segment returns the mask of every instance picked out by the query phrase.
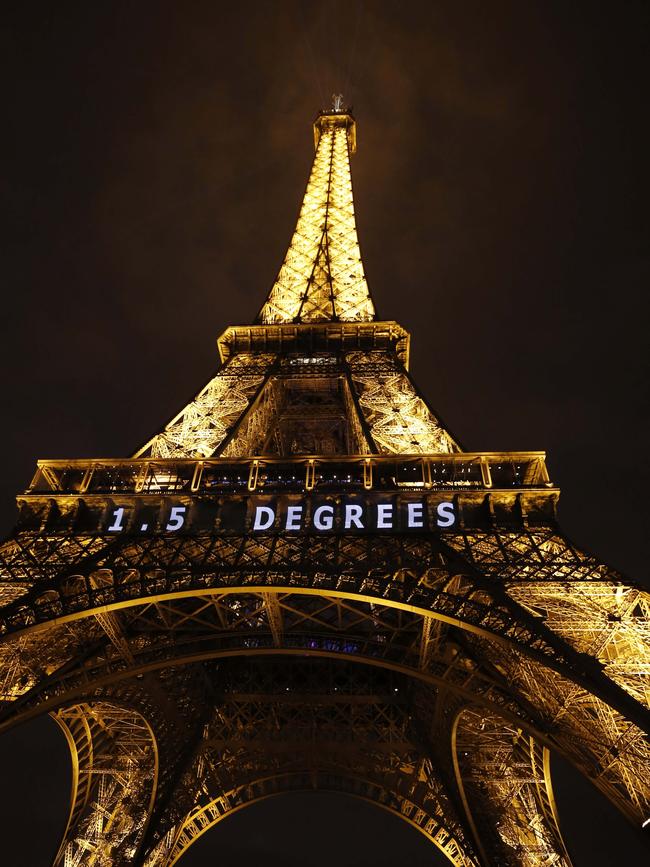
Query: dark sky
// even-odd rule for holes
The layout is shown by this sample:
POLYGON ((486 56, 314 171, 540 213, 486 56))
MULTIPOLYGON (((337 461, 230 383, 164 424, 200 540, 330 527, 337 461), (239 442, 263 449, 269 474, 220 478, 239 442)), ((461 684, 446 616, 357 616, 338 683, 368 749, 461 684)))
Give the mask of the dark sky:
MULTIPOLYGON (((396 319, 413 332, 411 371, 453 432, 471 450, 547 449, 553 479, 562 486, 561 521, 574 540, 640 581, 649 582, 646 551, 649 416, 647 379, 648 191, 647 68, 650 8, 647 3, 460 2, 360 3, 63 2, 13 3, 0 22, 2 114, 2 337, 4 470, 0 514, 7 533, 14 521, 13 495, 28 484, 36 458, 129 455, 201 387, 216 366, 215 338, 228 324, 251 322, 274 278, 290 237, 312 157, 310 120, 333 92, 343 91, 357 115, 359 150, 352 164, 359 233, 369 284, 382 317, 396 319)), ((423 838, 375 810, 350 805, 348 799, 320 796, 300 802, 287 798, 243 812, 204 838, 183 864, 239 863, 361 867, 394 863, 426 864, 429 851, 423 838), (323 828, 357 837, 356 856, 310 851, 323 828)), ((40 719, 0 741, 3 774, 0 833, 22 839, 11 867, 45 864, 62 829, 68 794, 65 745, 50 721, 40 719), (18 773, 22 795, 5 782, 18 773)), ((574 848, 576 866, 642 863, 635 832, 567 771, 560 769, 556 785, 567 840, 574 848)))

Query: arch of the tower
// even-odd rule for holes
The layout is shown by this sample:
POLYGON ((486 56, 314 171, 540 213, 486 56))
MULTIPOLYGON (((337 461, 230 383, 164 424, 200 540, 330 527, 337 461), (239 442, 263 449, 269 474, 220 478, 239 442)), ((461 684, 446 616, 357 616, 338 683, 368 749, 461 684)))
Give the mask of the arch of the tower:
POLYGON ((45 620, 4 639, 2 646, 12 665, 5 664, 4 709, 5 724, 80 700, 91 681, 99 686, 173 666, 237 654, 278 653, 340 655, 402 669, 504 716, 565 756, 634 822, 642 821, 650 805, 644 772, 649 752, 642 731, 576 679, 570 667, 529 646, 530 627, 492 595, 452 569, 440 565, 400 571, 389 576, 347 575, 347 590, 328 589, 328 574, 292 575, 293 585, 270 584, 243 588, 200 588, 205 575, 183 572, 171 576, 162 569, 118 574, 106 569, 70 576, 58 591, 44 591, 31 608, 35 621, 47 613, 60 615, 49 629, 45 620), (30 670, 30 660, 48 659, 48 669, 30 670), (413 599, 427 600, 431 608, 413 605, 413 599), (295 586, 306 577, 311 586, 295 586))
POLYGON ((198 835, 236 808, 273 794, 305 788, 347 792, 389 809, 421 830, 455 865, 477 865, 470 840, 447 795, 443 782, 413 727, 409 678, 381 667, 363 670, 345 658, 314 659, 303 656, 223 660, 211 665, 175 666, 163 683, 170 706, 182 705, 182 694, 190 697, 191 708, 181 725, 189 749, 173 754, 181 731, 168 729, 168 714, 161 714, 155 694, 162 684, 146 675, 94 691, 95 699, 64 707, 52 714, 67 736, 73 762, 73 785, 70 820, 55 864, 85 864, 84 857, 108 865, 131 864, 135 851, 152 853, 152 864, 173 864, 198 835), (201 696, 192 692, 192 681, 208 690, 201 695, 209 712, 198 721, 193 710, 201 696), (166 774, 158 775, 159 760, 166 774))
MULTIPOLYGON (((433 679, 443 678, 447 687, 496 703, 504 712, 523 717, 534 725, 533 703, 527 706, 505 685, 512 682, 511 673, 502 678, 505 662, 512 656, 511 667, 529 657, 533 680, 537 668, 547 666, 555 678, 560 671, 569 681, 576 674, 561 662, 490 628, 493 624, 477 625, 488 614, 514 631, 518 625, 511 611, 497 611, 492 599, 486 599, 462 576, 445 576, 442 569, 431 568, 414 574, 403 570, 392 578, 400 584, 410 579, 422 583, 422 595, 440 581, 442 602, 438 609, 406 603, 379 593, 369 581, 364 593, 351 592, 357 576, 350 576, 350 590, 295 586, 302 576, 293 574, 293 586, 251 584, 245 588, 197 589, 167 593, 163 574, 149 573, 142 577, 156 585, 159 592, 141 598, 139 586, 125 588, 130 600, 88 608, 81 607, 112 596, 114 573, 103 568, 90 576, 102 591, 91 600, 81 575, 69 577, 69 584, 83 587, 73 605, 74 613, 38 624, 4 638, 0 646, 3 657, 5 678, 2 691, 6 711, 40 706, 39 685, 52 705, 83 691, 90 680, 99 684, 172 664, 176 660, 191 661, 260 650, 339 652, 412 669, 433 679), (486 669, 466 659, 478 642, 483 653, 491 646, 496 666, 486 669), (83 672, 71 664, 84 646, 83 672), (170 635, 174 641, 151 640, 170 635), (48 678, 45 690, 39 681, 48 678)), ((41 610, 52 601, 47 590, 36 603, 41 610)), ((62 608, 54 601, 56 613, 62 608)))
POLYGON ((475 867, 477 861, 463 849, 444 824, 442 818, 396 791, 386 788, 385 784, 356 776, 346 769, 333 769, 328 771, 307 770, 300 772, 281 773, 249 781, 229 791, 221 793, 188 814, 182 823, 172 828, 145 861, 145 867, 173 867, 200 837, 214 828, 222 821, 242 809, 269 798, 293 792, 321 791, 347 795, 364 800, 396 816, 418 830, 443 853, 451 864, 466 867, 475 867))
POLYGON ((644 663, 643 620, 636 612, 648 602, 640 590, 608 580, 586 555, 580 560, 552 530, 535 530, 511 540, 504 534, 433 537, 259 537, 244 539, 204 537, 113 540, 105 550, 95 549, 68 572, 36 585, 0 610, 3 666, 1 725, 84 700, 90 683, 101 686, 182 664, 239 654, 276 653, 341 655, 403 670, 502 716, 564 755, 637 825, 644 821, 650 809, 646 772, 650 756, 640 720, 638 677, 633 674, 644 663), (590 619, 590 644, 563 611, 588 582, 600 592, 601 619, 590 619), (586 650, 597 648, 607 669, 582 668, 586 650), (532 548, 542 563, 532 576, 532 548), (398 564, 387 573, 387 562, 398 564))
MULTIPOLYGON (((175 672, 201 668, 200 679, 211 681, 212 710, 191 732, 189 714, 184 727, 192 749, 170 762, 169 743, 179 736, 159 729, 166 724, 159 716, 146 725, 140 711, 156 706, 147 696, 160 685, 141 673, 137 690, 117 682, 99 691, 103 698, 59 709, 54 717, 65 730, 73 754, 74 782, 71 819, 58 857, 73 865, 75 852, 102 850, 109 864, 129 863, 123 856, 141 840, 141 852, 149 853, 148 865, 172 865, 197 837, 232 812, 269 795, 304 788, 346 792, 375 802, 414 824, 455 864, 499 863, 528 866, 543 851, 556 857, 556 863, 568 865, 554 815, 546 749, 513 723, 459 695, 444 696, 443 689, 382 665, 371 666, 342 655, 322 657, 259 654, 251 657, 232 657, 209 664, 174 666, 175 672), (474 787, 468 799, 482 797, 480 815, 496 813, 508 833, 500 849, 490 846, 488 858, 477 856, 473 836, 482 841, 468 806, 467 768, 458 771, 464 736, 481 736, 487 725, 494 742, 516 759, 513 778, 506 767, 498 780, 488 756, 492 790, 474 787), (160 750, 172 772, 158 783, 152 761, 160 750), (513 786, 522 789, 523 766, 527 762, 531 790, 513 799, 513 786), (153 808, 155 835, 144 835, 143 821, 153 808), (446 714, 453 723, 452 735, 441 720, 446 714), (105 819, 119 815, 118 828, 105 819), (459 788, 454 788, 453 763, 459 788)), ((178 702, 178 674, 164 682, 171 704, 178 702)))
MULTIPOLYGON (((144 676, 155 683, 158 674, 215 660, 239 657, 260 659, 267 656, 302 658, 306 656, 325 657, 336 663, 351 661, 357 665, 397 671, 426 686, 430 696, 429 707, 434 709, 441 695, 452 695, 458 707, 479 706, 481 720, 500 718, 503 730, 525 732, 538 738, 537 748, 545 737, 533 716, 526 718, 527 707, 519 705, 511 692, 476 669, 469 647, 462 647, 462 633, 436 634, 442 622, 428 617, 418 645, 418 666, 414 665, 414 647, 407 641, 400 646, 394 637, 400 632, 408 635, 409 625, 396 606, 367 603, 352 606, 349 600, 311 595, 310 599, 316 607, 309 610, 294 594, 269 600, 273 594, 231 594, 225 598, 241 634, 231 637, 230 646, 207 649, 196 655, 196 646, 187 646, 188 653, 183 657, 178 646, 168 647, 166 659, 157 647, 157 659, 146 664, 130 651, 131 659, 125 659, 124 634, 130 635, 129 647, 134 648, 133 633, 128 630, 120 635, 121 621, 98 622, 98 628, 112 638, 114 653, 105 655, 106 676, 103 680, 92 670, 85 671, 78 689, 87 691, 89 682, 107 691, 106 707, 110 706, 111 691, 144 676), (301 619, 317 618, 319 629, 312 631, 291 629, 280 642, 277 618, 274 631, 271 624, 278 611, 272 612, 268 606, 277 604, 285 610, 294 610, 301 619), (348 628, 345 632, 333 628, 332 616, 336 611, 339 624, 341 616, 340 605, 357 621, 356 634, 348 628), (393 624, 394 635, 390 640, 385 629, 390 615, 398 618, 393 624), (251 618, 255 629, 241 631, 242 624, 251 625, 251 618), (371 637, 363 634, 362 623, 372 632, 371 637), (376 652, 382 646, 385 650, 382 656, 376 652), (330 627, 327 633, 323 625, 329 622, 330 627), (363 636, 365 640, 364 648, 359 642, 363 636)), ((625 772, 602 777, 601 788, 615 801, 623 801, 624 809, 643 783, 641 763, 636 776, 621 756, 618 767, 625 772), (626 791, 622 784, 626 777, 634 784, 626 791)), ((602 732, 597 745, 593 725, 589 731, 582 720, 582 732, 565 727, 565 738, 560 726, 552 744, 579 766, 585 755, 579 739, 584 737, 587 747, 603 747, 602 732)), ((193 619, 206 620, 206 605, 215 603, 202 595, 183 600, 176 597, 171 608, 158 611, 156 616, 166 617, 170 627, 174 611, 178 622, 188 623, 193 619)), ((84 715, 89 705, 81 691, 76 705, 71 709, 65 704, 58 712, 60 720, 71 720, 82 732, 84 715)), ((531 662, 530 682, 548 698, 542 690, 557 683, 557 674, 531 662)), ((33 714, 49 709, 54 710, 71 697, 68 692, 55 697, 51 681, 48 685, 49 700, 31 709, 33 714)), ((146 620, 154 615, 150 603, 138 613, 146 620)), ((76 755, 84 755, 83 738, 77 737, 76 755)), ((521 814, 510 818, 512 827, 521 827, 521 814)), ((494 648, 501 666, 505 660, 503 648, 494 648)), ((553 826, 543 831, 548 839, 554 840, 553 826)), ((537 815, 544 827, 545 817, 541 809, 537 815)), ((75 803, 89 804, 80 794, 75 803)), ((480 651, 485 657, 487 649, 481 645, 480 651)), ((72 622, 83 625, 85 618, 72 622)), ((463 778, 459 780, 463 792, 463 778)))
POLYGON ((237 808, 272 794, 298 789, 317 789, 346 792, 373 801, 414 823, 456 865, 476 864, 470 840, 414 722, 412 684, 408 677, 382 668, 366 668, 344 659, 318 659, 303 657, 230 658, 211 670, 218 696, 211 718, 203 725, 200 744, 184 767, 181 789, 185 794, 194 786, 198 796, 189 802, 170 790, 157 806, 156 833, 147 840, 146 851, 151 854, 151 864, 173 864, 197 836, 237 808))
MULTIPOLYGON (((496 640, 507 641, 585 686, 638 722, 636 702, 627 702, 615 683, 638 701, 648 703, 647 688, 628 662, 650 664, 647 636, 648 594, 622 583, 614 572, 609 577, 585 555, 581 557, 552 530, 540 529, 523 534, 449 534, 444 537, 391 537, 257 536, 247 539, 205 536, 119 540, 98 549, 96 537, 78 541, 80 561, 60 575, 56 567, 60 554, 53 545, 51 568, 29 592, 15 586, 15 598, 0 609, 0 636, 75 619, 93 614, 95 608, 119 609, 151 600, 204 594, 225 595, 235 586, 301 589, 305 593, 333 593, 414 610, 496 640), (589 641, 566 613, 577 597, 593 596, 594 586, 599 592, 596 606, 601 617, 589 620, 589 641), (584 669, 585 651, 598 648, 600 661, 607 666, 608 684, 598 677, 598 665, 584 669), (388 572, 385 563, 399 563, 388 572), (507 551, 508 544, 518 556, 507 551)), ((3 596, 10 598, 11 585, 2 585, 3 596)), ((31 551, 22 549, 23 558, 31 564, 31 551)))

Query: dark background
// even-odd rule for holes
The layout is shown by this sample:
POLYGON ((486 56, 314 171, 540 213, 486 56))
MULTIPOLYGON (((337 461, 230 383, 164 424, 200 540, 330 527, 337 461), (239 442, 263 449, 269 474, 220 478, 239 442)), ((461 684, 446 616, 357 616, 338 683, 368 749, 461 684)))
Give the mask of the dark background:
MULTIPOLYGON (((552 478, 562 485, 561 520, 573 540, 647 583, 648 392, 647 387, 648 184, 647 79, 648 3, 452 2, 366 3, 64 2, 14 4, 0 22, 2 244, 2 525, 8 533, 14 518, 13 495, 28 484, 37 457, 128 456, 198 391, 216 366, 215 337, 229 324, 251 322, 273 281, 290 237, 312 158, 311 119, 340 90, 357 115, 359 150, 352 162, 358 226, 368 280, 381 316, 396 319, 413 332, 411 371, 453 432, 468 449, 547 449, 552 478)), ((337 796, 282 797, 242 812, 197 842, 182 864, 269 864, 353 867, 434 863, 426 839, 379 810, 337 796)), ((0 740, 0 822, 6 864, 28 867, 47 863, 65 823, 69 785, 67 747, 47 718, 26 725, 0 740)), ((557 761, 556 790, 565 834, 577 866, 644 863, 641 838, 586 784, 557 761)))

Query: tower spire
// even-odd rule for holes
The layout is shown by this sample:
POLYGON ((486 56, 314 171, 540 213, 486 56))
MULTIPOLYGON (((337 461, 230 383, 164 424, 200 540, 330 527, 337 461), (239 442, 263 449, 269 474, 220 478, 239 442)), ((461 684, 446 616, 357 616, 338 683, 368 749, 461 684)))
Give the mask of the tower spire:
POLYGON ((333 97, 333 108, 319 113, 314 124, 315 157, 295 230, 282 266, 258 318, 261 323, 270 324, 325 321, 372 321, 376 316, 366 281, 358 241, 355 221, 349 157, 356 149, 356 123, 349 109, 343 107, 343 97, 339 94, 333 97))

